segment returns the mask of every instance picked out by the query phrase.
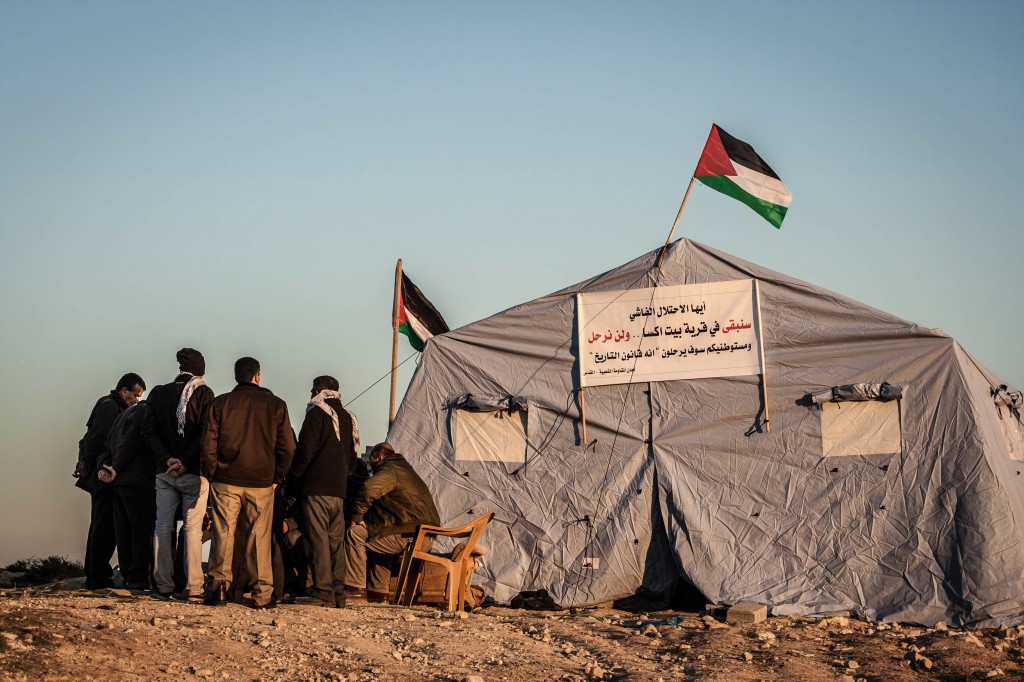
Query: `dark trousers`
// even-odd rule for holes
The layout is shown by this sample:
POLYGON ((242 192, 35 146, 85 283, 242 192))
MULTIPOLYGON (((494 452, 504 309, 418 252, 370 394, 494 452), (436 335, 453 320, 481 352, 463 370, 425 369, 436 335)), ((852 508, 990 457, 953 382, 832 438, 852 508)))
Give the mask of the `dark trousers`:
POLYGON ((114 525, 114 491, 107 486, 91 493, 91 514, 84 565, 86 576, 85 588, 96 589, 113 587, 113 572, 110 564, 116 545, 116 539, 114 525))
POLYGON ((130 589, 149 589, 151 585, 153 550, 153 537, 155 522, 155 491, 151 488, 147 489, 130 485, 122 485, 113 487, 114 497, 114 506, 113 517, 120 569, 126 587, 130 589))
POLYGON ((336 597, 344 594, 346 570, 344 502, 343 498, 332 496, 309 495, 303 501, 303 509, 305 520, 305 539, 308 544, 313 586, 311 596, 333 603, 336 597))

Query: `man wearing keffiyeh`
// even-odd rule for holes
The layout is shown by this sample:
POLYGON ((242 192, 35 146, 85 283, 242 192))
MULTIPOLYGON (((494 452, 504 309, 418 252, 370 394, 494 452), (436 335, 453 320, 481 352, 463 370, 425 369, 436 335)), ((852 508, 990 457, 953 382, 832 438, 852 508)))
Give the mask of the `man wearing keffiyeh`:
POLYGON ((209 488, 208 481, 200 476, 199 458, 202 422, 215 395, 203 379, 205 372, 205 359, 198 350, 183 347, 176 355, 180 372, 172 383, 155 387, 151 393, 142 427, 142 435, 156 459, 156 521, 154 537, 154 575, 157 592, 165 598, 174 592, 172 539, 175 532, 177 510, 181 506, 185 537, 185 571, 187 584, 184 597, 193 600, 202 599, 204 592, 204 578, 202 568, 202 523, 206 511, 209 488))
POLYGON ((311 560, 313 587, 309 597, 298 601, 339 608, 345 607, 345 535, 344 504, 349 473, 359 447, 358 428, 354 416, 343 408, 337 379, 324 375, 314 379, 294 458, 289 473, 289 492, 296 490, 302 496, 306 530, 305 536, 311 560))

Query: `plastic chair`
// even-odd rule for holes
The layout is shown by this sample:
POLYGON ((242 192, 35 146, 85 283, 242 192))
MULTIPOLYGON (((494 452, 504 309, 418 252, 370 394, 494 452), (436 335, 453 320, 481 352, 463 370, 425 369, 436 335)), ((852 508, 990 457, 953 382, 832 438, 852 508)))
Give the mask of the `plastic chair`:
POLYGON ((423 524, 417 525, 416 534, 404 552, 397 587, 390 603, 398 605, 412 606, 422 576, 423 562, 435 563, 447 570, 447 611, 460 610, 467 604, 472 571, 475 566, 474 550, 487 525, 495 515, 492 511, 461 527, 452 528, 423 524), (467 537, 464 550, 460 556, 454 560, 449 556, 434 554, 424 550, 423 546, 426 539, 437 537, 467 537))

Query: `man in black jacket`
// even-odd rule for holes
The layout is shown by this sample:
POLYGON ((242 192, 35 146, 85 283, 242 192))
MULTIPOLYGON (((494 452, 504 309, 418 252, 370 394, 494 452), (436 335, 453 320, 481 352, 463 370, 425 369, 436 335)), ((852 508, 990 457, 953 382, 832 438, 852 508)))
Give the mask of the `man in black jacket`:
POLYGON ((155 513, 155 498, 152 456, 141 435, 141 424, 146 408, 146 401, 142 400, 121 413, 110 430, 106 447, 109 464, 102 464, 98 476, 99 480, 112 488, 114 495, 114 526, 120 567, 125 587, 131 590, 149 590, 153 555, 152 548, 155 513))
POLYGON ((239 515, 243 515, 250 527, 252 536, 246 549, 249 556, 246 564, 255 570, 251 605, 256 608, 271 608, 276 605, 273 595, 273 574, 270 542, 274 488, 283 482, 295 452, 295 441, 285 402, 260 385, 260 363, 252 357, 242 357, 235 364, 236 387, 230 392, 215 398, 209 409, 201 447, 201 468, 203 476, 210 480, 211 498, 212 539, 209 560, 209 580, 205 603, 211 605, 224 605, 233 578, 232 559, 235 549, 235 531, 239 515))
POLYGON ((113 587, 112 570, 110 563, 116 544, 113 518, 114 500, 113 493, 100 482, 97 476, 108 435, 114 422, 121 413, 140 399, 147 387, 139 374, 129 373, 122 376, 115 388, 96 402, 88 419, 86 435, 80 440, 78 459, 73 475, 77 479, 76 486, 91 493, 91 514, 84 565, 86 576, 86 589, 97 589, 113 587))
POLYGON ((209 489, 208 482, 200 476, 200 450, 202 423, 215 394, 204 382, 205 359, 198 350, 183 347, 176 355, 179 366, 179 374, 172 383, 155 387, 151 393, 142 426, 142 434, 153 455, 155 464, 156 508, 154 540, 155 588, 162 597, 168 597, 174 592, 174 576, 173 537, 175 533, 177 509, 181 507, 184 531, 185 599, 199 600, 203 595, 204 581, 202 566, 202 523, 206 512, 209 489))
POLYGON ((298 600, 341 608, 345 606, 345 571, 344 542, 345 534, 344 501, 349 473, 358 446, 354 442, 354 419, 342 406, 338 380, 327 375, 314 378, 309 401, 289 475, 289 487, 296 486, 303 497, 302 505, 305 521, 305 535, 313 571, 313 589, 309 597, 298 600))

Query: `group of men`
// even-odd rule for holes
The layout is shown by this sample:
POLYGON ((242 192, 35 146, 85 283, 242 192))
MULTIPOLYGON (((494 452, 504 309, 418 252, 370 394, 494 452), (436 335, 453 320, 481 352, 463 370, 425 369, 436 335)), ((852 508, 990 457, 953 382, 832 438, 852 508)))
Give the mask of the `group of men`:
POLYGON ((138 374, 125 374, 110 393, 100 398, 90 413, 74 473, 78 486, 91 494, 91 514, 85 559, 86 588, 100 589, 114 586, 110 561, 116 547, 125 588, 217 606, 248 591, 248 606, 272 609, 283 596, 286 574, 297 602, 342 608, 353 601, 385 601, 394 564, 418 524, 437 524, 441 521, 428 488, 401 454, 384 442, 370 449, 370 477, 358 455, 359 439, 356 418, 342 406, 338 380, 326 375, 315 378, 298 438, 292 429, 286 403, 261 385, 260 363, 252 357, 242 357, 234 364, 235 388, 219 397, 204 383, 205 359, 199 351, 185 347, 176 354, 180 372, 172 382, 152 388, 148 400, 141 400, 147 386, 138 374), (202 560, 203 535, 207 525, 211 536, 208 567, 204 575, 202 560))

